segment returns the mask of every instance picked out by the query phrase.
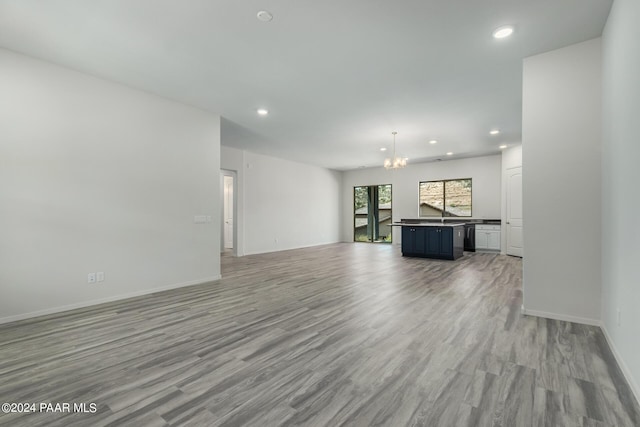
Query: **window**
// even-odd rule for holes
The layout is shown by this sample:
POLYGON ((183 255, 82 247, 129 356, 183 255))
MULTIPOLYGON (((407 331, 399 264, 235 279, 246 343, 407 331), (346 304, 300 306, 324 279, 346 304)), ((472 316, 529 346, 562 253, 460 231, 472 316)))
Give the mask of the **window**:
POLYGON ((377 186, 364 186, 354 187, 354 241, 359 242, 381 242, 390 243, 392 238, 391 227, 392 218, 391 207, 391 185, 381 185, 377 186))
POLYGON ((426 217, 472 217, 472 178, 467 179, 446 180, 422 182, 419 183, 419 215, 426 217))

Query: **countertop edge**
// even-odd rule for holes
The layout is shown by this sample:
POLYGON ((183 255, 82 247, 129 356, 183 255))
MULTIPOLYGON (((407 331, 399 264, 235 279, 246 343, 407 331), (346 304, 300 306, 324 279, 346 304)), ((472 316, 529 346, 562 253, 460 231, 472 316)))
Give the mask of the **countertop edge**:
POLYGON ((391 226, 400 226, 423 227, 450 227, 463 226, 466 224, 462 223, 392 223, 391 226))

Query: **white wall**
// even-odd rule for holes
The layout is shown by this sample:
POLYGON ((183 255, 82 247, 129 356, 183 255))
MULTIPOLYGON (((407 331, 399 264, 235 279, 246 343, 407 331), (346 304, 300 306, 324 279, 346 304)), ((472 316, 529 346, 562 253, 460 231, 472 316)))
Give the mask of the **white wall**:
POLYGON ((507 190, 507 175, 508 169, 522 166, 522 147, 521 144, 502 150, 502 178, 501 195, 502 193, 501 202, 501 253, 506 254, 506 226, 507 206, 506 202, 507 190))
POLYGON ((640 211, 640 193, 638 186, 640 175, 638 164, 640 157, 640 80, 637 73, 640 68, 640 27, 637 22, 640 15, 640 3, 636 0, 615 0, 603 36, 603 152, 602 171, 603 179, 602 228, 603 232, 602 271, 602 316, 604 328, 628 379, 635 391, 636 396, 640 401, 640 311, 637 306, 640 301, 640 275, 637 264, 640 259, 640 233, 637 222, 640 211), (617 324, 617 309, 621 312, 620 325, 617 324))
MULTIPOLYGON (((402 218, 418 218, 419 202, 419 182, 444 179, 472 178, 472 214, 474 218, 501 219, 501 155, 494 155, 482 157, 436 162, 409 164, 406 168, 393 171, 386 170, 382 167, 352 170, 343 173, 342 195, 343 199, 342 218, 342 239, 346 242, 353 242, 353 187, 358 186, 392 184, 392 209, 393 221, 398 221, 402 218)), ((392 239, 396 244, 400 242, 400 233, 395 232, 392 239)))
POLYGON ((187 284, 205 282, 219 277, 219 156, 220 120, 219 116, 31 58, 0 49, 0 322, 22 318, 187 284), (87 285, 87 273, 105 271, 106 281, 87 285), (208 224, 193 224, 195 214, 212 215, 214 220, 208 224))
POLYGON ((524 59, 523 92, 523 139, 522 143, 524 239, 526 255, 523 261, 524 306, 527 313, 587 323, 598 323, 600 318, 600 271, 601 173, 600 162, 601 140, 601 40, 596 39, 524 59))
POLYGON ((224 147, 222 153, 222 168, 237 171, 240 184, 238 199, 242 199, 242 211, 239 226, 243 231, 243 255, 256 254, 338 242, 340 238, 340 197, 342 173, 310 165, 285 160, 245 151, 224 147))

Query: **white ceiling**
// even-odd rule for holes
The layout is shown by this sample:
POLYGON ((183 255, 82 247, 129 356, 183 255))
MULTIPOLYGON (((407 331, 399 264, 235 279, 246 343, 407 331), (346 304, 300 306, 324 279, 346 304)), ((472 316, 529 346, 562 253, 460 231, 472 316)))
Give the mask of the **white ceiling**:
POLYGON ((499 152, 498 145, 521 141, 522 58, 600 36, 609 11, 612 0, 221 0, 0 0, 0 46, 213 111, 223 116, 222 144, 336 169, 381 165, 385 155, 379 148, 392 146, 391 131, 398 130, 397 150, 413 162, 442 158, 450 150, 456 158, 499 152), (490 35, 495 28, 507 24, 515 25, 514 36, 498 41, 490 35), (270 22, 260 22, 255 15, 260 10, 269 10, 275 18, 270 22), (271 111, 267 117, 259 117, 255 111, 261 106, 271 111), (488 135, 492 127, 503 130, 499 136, 488 135), (429 145, 429 139, 437 139, 439 144, 429 145))

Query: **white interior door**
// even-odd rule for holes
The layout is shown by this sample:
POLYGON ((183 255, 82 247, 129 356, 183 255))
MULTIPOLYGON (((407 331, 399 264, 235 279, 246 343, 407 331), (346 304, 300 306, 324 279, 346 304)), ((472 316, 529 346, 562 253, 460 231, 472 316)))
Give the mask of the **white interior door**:
POLYGON ((522 257, 523 255, 523 246, 522 191, 522 167, 507 169, 507 193, 506 198, 507 210, 506 233, 507 254, 522 257))
POLYGON ((224 199, 224 210, 223 214, 224 218, 224 245, 225 249, 233 249, 233 223, 234 219, 233 216, 234 209, 233 202, 234 198, 233 194, 234 180, 232 176, 225 175, 223 183, 224 199))

